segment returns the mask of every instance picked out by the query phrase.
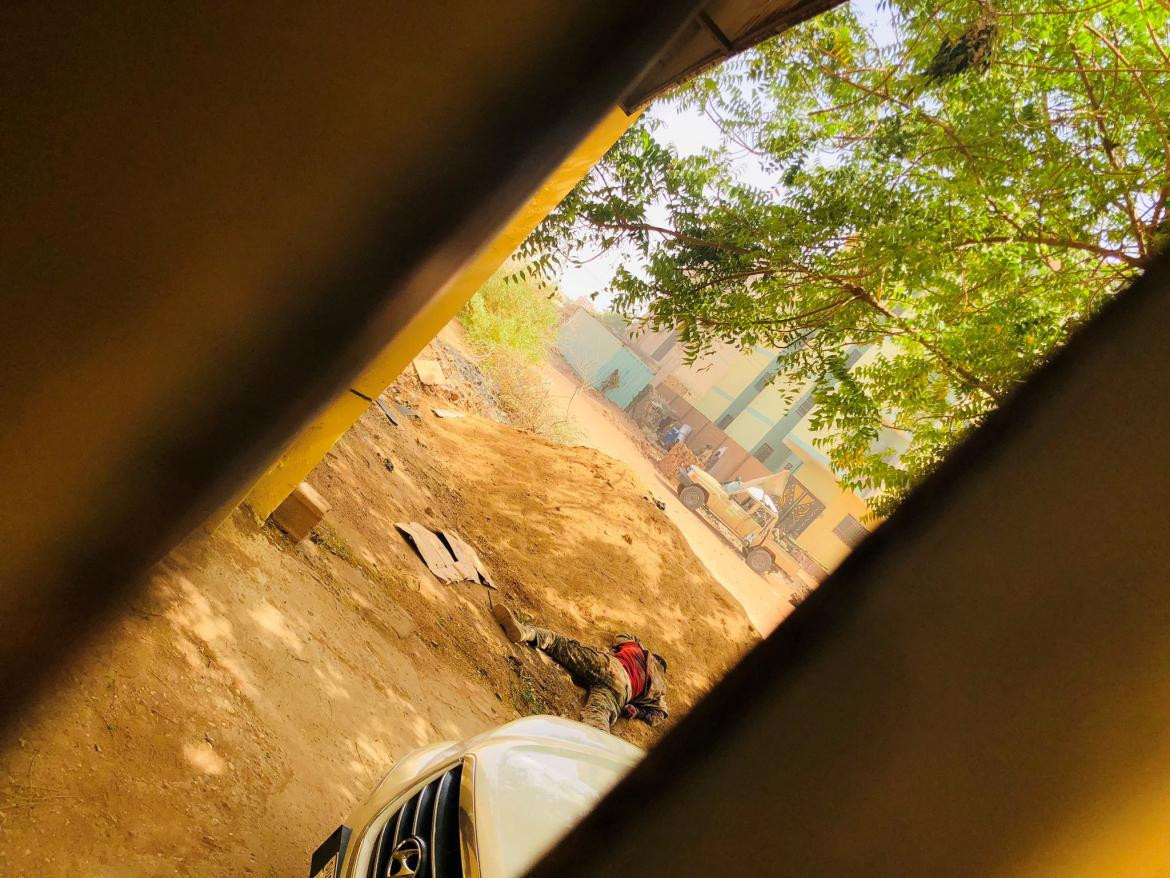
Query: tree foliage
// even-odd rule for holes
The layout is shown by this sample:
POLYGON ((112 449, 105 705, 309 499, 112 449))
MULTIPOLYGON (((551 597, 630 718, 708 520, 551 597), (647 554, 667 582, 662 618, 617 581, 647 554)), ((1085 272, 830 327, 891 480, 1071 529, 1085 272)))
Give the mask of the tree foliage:
POLYGON ((1170 14, 1151 0, 1088 0, 1074 7, 1047 1, 907 0, 866 15, 844 6, 797 27, 691 83, 669 100, 709 116, 722 130, 722 148, 683 158, 656 138, 652 120, 634 127, 528 240, 521 251, 533 272, 554 276, 562 264, 598 249, 620 246, 632 257, 611 280, 616 309, 658 328, 677 328, 692 359, 718 341, 776 349, 782 382, 792 386, 814 381, 818 439, 846 486, 879 492, 882 513, 1140 269, 1170 235, 1170 14), (911 433, 910 447, 894 456, 883 440, 889 428, 911 433), (753 185, 739 169, 749 160, 765 171, 769 185, 753 185), (845 358, 859 345, 875 352, 850 371, 845 358))

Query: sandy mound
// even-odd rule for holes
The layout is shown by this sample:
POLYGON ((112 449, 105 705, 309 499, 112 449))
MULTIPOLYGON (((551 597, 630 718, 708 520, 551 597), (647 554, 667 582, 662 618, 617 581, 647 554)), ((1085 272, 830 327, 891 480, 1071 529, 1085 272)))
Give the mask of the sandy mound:
MULTIPOLYGON (((669 660, 672 711, 678 716, 730 668, 755 637, 740 608, 709 575, 672 524, 628 468, 590 448, 559 445, 474 416, 447 421, 429 417, 418 427, 408 421, 396 430, 372 411, 364 417, 346 444, 314 474, 313 482, 333 502, 338 531, 380 568, 394 566, 394 559, 379 552, 394 521, 407 518, 435 528, 453 527, 479 550, 501 589, 498 594, 526 618, 591 644, 604 645, 617 632, 634 633, 669 660), (372 511, 360 472, 374 472, 387 501, 372 511), (369 466, 370 451, 377 447, 396 464, 392 476, 369 466)), ((492 630, 487 614, 487 591, 470 585, 443 586, 482 606, 478 613, 462 607, 445 617, 406 598, 422 624, 441 622, 444 639, 454 639, 481 676, 510 696, 520 712, 555 712, 575 716, 580 695, 557 669, 530 650, 513 648, 492 630)), ((650 738, 643 723, 618 723, 621 736, 643 743, 650 738)))

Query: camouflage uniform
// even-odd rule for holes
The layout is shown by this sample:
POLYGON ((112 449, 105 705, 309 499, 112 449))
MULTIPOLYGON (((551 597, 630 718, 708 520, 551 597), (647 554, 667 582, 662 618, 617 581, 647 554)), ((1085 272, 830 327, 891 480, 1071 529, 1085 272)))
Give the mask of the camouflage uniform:
MULTIPOLYGON (((653 725, 668 716, 665 698, 665 679, 666 665, 659 655, 647 651, 647 680, 645 690, 639 697, 633 699, 629 676, 623 666, 614 655, 584 645, 577 641, 547 629, 532 627, 527 630, 532 634, 524 640, 544 652, 571 675, 573 682, 586 690, 587 694, 581 717, 581 722, 607 732, 622 713, 653 725)), ((638 641, 633 636, 622 634, 616 637, 613 649, 625 643, 638 641)))

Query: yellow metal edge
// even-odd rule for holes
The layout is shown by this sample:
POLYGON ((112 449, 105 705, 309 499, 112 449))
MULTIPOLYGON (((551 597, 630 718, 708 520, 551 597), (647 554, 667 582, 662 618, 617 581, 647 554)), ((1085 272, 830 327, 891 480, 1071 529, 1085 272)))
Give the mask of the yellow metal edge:
POLYGON ((336 442, 339 437, 357 421, 369 405, 367 401, 347 391, 343 396, 336 399, 296 437, 294 441, 251 488, 244 501, 246 505, 261 521, 266 519, 309 473, 336 442))
MULTIPOLYGON (((575 186, 637 118, 616 106, 558 167, 496 237, 452 282, 423 307, 353 382, 352 387, 366 397, 376 398, 457 313, 490 276, 503 264, 530 233, 575 186)), ((349 391, 334 402, 294 438, 268 470, 248 490, 242 501, 260 521, 265 519, 311 471, 337 441, 363 413, 368 403, 349 391)), ((208 523, 214 527, 235 507, 234 503, 208 523)))

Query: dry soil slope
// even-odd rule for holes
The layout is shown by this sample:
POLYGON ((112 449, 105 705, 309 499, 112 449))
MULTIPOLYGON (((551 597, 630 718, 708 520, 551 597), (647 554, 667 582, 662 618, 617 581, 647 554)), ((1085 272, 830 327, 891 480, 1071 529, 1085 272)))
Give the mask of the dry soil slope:
MULTIPOLYGON (((566 447, 477 416, 444 420, 426 416, 422 423, 390 427, 374 410, 365 416, 338 452, 341 456, 315 475, 356 555, 368 554, 384 569, 389 561, 377 556, 392 514, 369 515, 369 494, 386 492, 383 508, 433 527, 452 526, 481 551, 501 589, 494 598, 509 601, 523 617, 591 643, 607 643, 616 632, 634 633, 669 660, 672 710, 678 716, 729 669, 756 638, 741 609, 706 571, 667 516, 653 504, 646 489, 626 466, 588 447, 566 447), (368 463, 382 453, 395 461, 394 475, 368 463), (328 468, 341 466, 345 472, 331 475, 328 468)), ((486 637, 487 591, 455 585, 477 607, 457 608, 442 621, 444 640, 455 639, 474 671, 499 689, 506 688, 520 713, 542 709, 574 714, 580 700, 561 674, 529 650, 511 648, 491 630, 486 637), (501 658, 507 659, 505 679, 498 676, 501 658)), ((650 739, 641 723, 620 723, 618 733, 642 744, 650 739)), ((432 601, 420 606, 404 594, 413 611, 425 615, 436 610, 432 601)))

